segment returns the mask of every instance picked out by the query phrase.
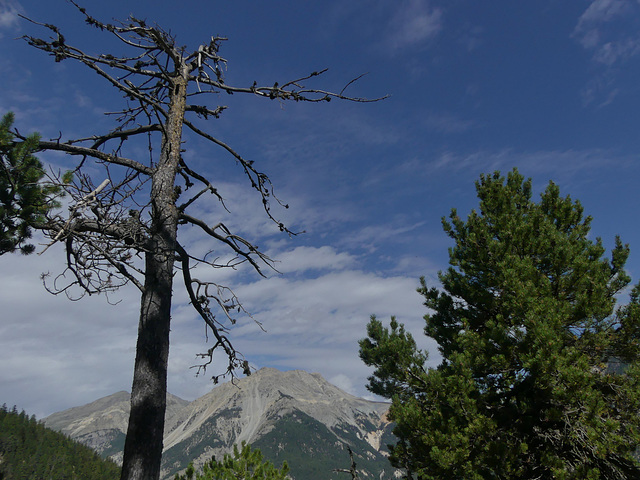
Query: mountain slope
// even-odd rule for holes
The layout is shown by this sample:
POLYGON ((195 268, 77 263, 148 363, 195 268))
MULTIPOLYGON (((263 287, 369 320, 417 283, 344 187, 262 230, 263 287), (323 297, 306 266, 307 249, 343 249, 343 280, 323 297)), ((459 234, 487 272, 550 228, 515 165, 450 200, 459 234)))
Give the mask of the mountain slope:
POLYGON ((47 428, 33 417, 29 417, 25 412, 18 413, 16 409, 10 411, 3 407, 0 411, 0 479, 8 480, 37 479, 53 478, 62 480, 80 478, 87 480, 117 480, 120 476, 120 468, 114 463, 100 458, 96 452, 58 432, 47 428))
MULTIPOLYGON (((306 480, 342 478, 331 472, 332 468, 348 468, 349 460, 346 444, 353 449, 361 474, 365 478, 378 478, 383 470, 391 471, 385 456, 386 444, 391 442, 390 427, 385 415, 389 404, 368 401, 352 396, 325 381, 320 375, 299 371, 280 372, 274 369, 265 368, 246 378, 217 386, 209 393, 189 403, 176 397, 170 397, 165 426, 163 474, 167 479, 186 467, 189 461, 194 460, 197 466, 214 455, 218 458, 230 451, 234 443, 246 441, 263 451, 264 456, 278 465, 287 459, 293 478, 306 480)), ((46 423, 90 445, 103 454, 113 454, 122 447, 128 412, 128 394, 121 392, 87 405, 56 414, 44 419, 46 423)))
MULTIPOLYGON (((120 460, 126 434, 130 409, 130 396, 128 392, 122 391, 97 400, 84 406, 76 407, 50 415, 44 419, 46 426, 59 431, 80 442, 94 449, 104 457, 112 457, 116 462, 120 460)), ((190 403, 178 397, 168 394, 167 399, 167 417, 172 416, 190 403)))

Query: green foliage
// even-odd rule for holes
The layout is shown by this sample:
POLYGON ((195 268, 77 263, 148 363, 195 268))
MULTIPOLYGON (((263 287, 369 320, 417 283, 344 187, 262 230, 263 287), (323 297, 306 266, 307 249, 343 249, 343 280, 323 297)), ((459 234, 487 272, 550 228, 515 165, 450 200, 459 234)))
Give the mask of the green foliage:
POLYGON ((113 462, 101 459, 93 450, 70 439, 62 434, 46 428, 42 423, 36 421, 35 417, 30 417, 23 411, 19 413, 15 406, 10 412, 5 405, 0 409, 0 479, 7 480, 39 479, 74 480, 117 480, 120 475, 120 468, 113 462))
POLYGON ((443 360, 438 369, 426 369, 426 353, 419 351, 410 335, 392 318, 390 331, 373 317, 368 327, 368 337, 360 342, 361 359, 376 368, 368 386, 372 392, 393 399, 389 418, 396 423, 397 444, 392 448, 392 462, 418 479, 615 479, 640 478, 640 466, 632 455, 640 443, 640 335, 640 285, 634 288, 628 305, 615 309, 616 297, 631 281, 623 269, 630 249, 617 238, 609 260, 600 239, 589 239, 591 217, 584 217, 581 203, 560 195, 558 186, 550 182, 538 203, 531 200, 531 183, 514 170, 505 178, 498 173, 481 177, 476 186, 481 206, 464 220, 453 210, 443 229, 456 243, 449 251, 450 267, 439 275, 442 288, 428 287, 423 277, 420 291, 430 312, 426 317, 425 334, 437 340, 443 360))
POLYGON ((196 473, 192 463, 183 475, 176 475, 174 480, 190 480, 194 479, 194 472, 196 480, 286 480, 290 468, 285 461, 280 469, 276 468, 270 461, 265 461, 260 450, 252 450, 250 446, 243 441, 240 449, 236 444, 234 447, 233 455, 225 454, 222 461, 217 461, 213 457, 209 462, 204 465, 201 473, 196 473))
MULTIPOLYGON (((14 117, 13 113, 7 113, 0 122, 0 255, 17 251, 26 254, 32 253, 36 247, 25 242, 31 237, 32 227, 43 222, 48 211, 60 205, 56 200, 61 192, 60 187, 50 184, 46 184, 41 181, 45 173, 41 163, 33 154, 38 148, 39 137, 36 133, 28 137, 23 141, 16 141, 11 129, 14 117)), ((66 174, 62 181, 70 181, 69 174, 66 174)))

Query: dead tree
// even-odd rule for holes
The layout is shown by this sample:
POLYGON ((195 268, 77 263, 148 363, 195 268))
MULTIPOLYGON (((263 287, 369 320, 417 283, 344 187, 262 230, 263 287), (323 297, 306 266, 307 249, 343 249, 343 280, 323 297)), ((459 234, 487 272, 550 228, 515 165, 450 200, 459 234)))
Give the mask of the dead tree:
POLYGON ((192 213, 194 204, 209 197, 223 204, 223 199, 205 173, 193 170, 182 156, 183 132, 193 134, 224 150, 245 174, 248 184, 261 198, 265 213, 283 232, 292 233, 276 217, 271 208, 273 202, 277 202, 269 177, 230 146, 205 131, 198 119, 218 118, 227 107, 212 104, 219 94, 246 94, 267 100, 317 102, 341 99, 359 102, 374 101, 345 95, 345 89, 338 93, 305 87, 303 83, 324 73, 316 71, 299 79, 263 86, 239 87, 225 83, 226 60, 218 53, 225 38, 215 37, 191 52, 180 46, 169 32, 132 16, 126 21, 114 24, 101 22, 72 1, 86 23, 112 37, 127 54, 91 54, 67 43, 60 29, 54 25, 27 20, 49 30, 49 38, 23 37, 30 45, 51 55, 57 62, 71 60, 79 62, 96 73, 125 96, 126 105, 114 115, 114 127, 108 132, 77 139, 40 141, 40 149, 62 151, 78 158, 72 182, 51 178, 64 188, 71 203, 68 214, 53 214, 40 227, 53 242, 64 243, 66 250, 66 271, 46 284, 49 291, 71 295, 78 291, 87 294, 114 291, 126 283, 133 283, 141 292, 141 304, 129 423, 124 452, 122 479, 159 479, 165 409, 170 317, 174 272, 179 271, 192 305, 213 335, 213 347, 203 356, 211 360, 214 351, 222 350, 228 359, 225 375, 247 370, 247 363, 230 341, 229 326, 235 322, 234 314, 245 311, 235 294, 225 286, 192 278, 193 264, 207 264, 213 268, 234 267, 246 262, 260 275, 264 266, 272 267, 272 261, 248 240, 234 233, 222 223, 210 225, 192 213), (233 259, 222 261, 193 254, 177 236, 180 226, 194 227, 226 249, 233 259), (126 155, 142 140, 149 150, 148 158, 141 159, 126 155), (96 166, 101 167, 101 176, 95 175, 96 166))
POLYGON ((351 465, 349 469, 339 468, 333 470, 334 472, 341 473, 346 473, 350 475, 353 480, 358 480, 359 478, 357 471, 357 467, 351 447, 347 444, 347 448, 350 458, 351 465))

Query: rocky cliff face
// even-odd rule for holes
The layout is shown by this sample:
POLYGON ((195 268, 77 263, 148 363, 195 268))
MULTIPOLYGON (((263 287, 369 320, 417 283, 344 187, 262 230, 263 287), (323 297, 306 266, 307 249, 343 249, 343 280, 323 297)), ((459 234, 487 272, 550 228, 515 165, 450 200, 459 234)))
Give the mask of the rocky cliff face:
MULTIPOLYGON (((391 469, 386 459, 386 444, 391 442, 390 427, 385 415, 389 404, 373 402, 352 396, 325 381, 320 375, 299 371, 280 372, 274 369, 265 368, 246 378, 218 386, 209 393, 190 403, 175 396, 169 396, 165 428, 163 471, 165 478, 170 478, 193 460, 199 465, 214 455, 218 458, 230 451, 233 445, 245 441, 261 449, 264 455, 279 465, 285 460, 290 464, 293 478, 306 480, 342 478, 331 469, 349 467, 349 459, 346 449, 347 444, 353 449, 361 475, 365 478, 391 477, 391 469)), ((111 455, 118 459, 121 455, 129 412, 129 394, 120 392, 87 405, 51 415, 44 420, 47 426, 61 431, 91 446, 104 455, 111 455)))
MULTIPOLYGON (((89 446, 105 457, 111 456, 117 461, 121 456, 128 423, 130 408, 130 396, 128 392, 122 391, 97 400, 89 404, 52 414, 44 419, 44 423, 48 427, 61 432, 89 446)), ((167 417, 172 416, 190 403, 170 394, 167 398, 167 417)))

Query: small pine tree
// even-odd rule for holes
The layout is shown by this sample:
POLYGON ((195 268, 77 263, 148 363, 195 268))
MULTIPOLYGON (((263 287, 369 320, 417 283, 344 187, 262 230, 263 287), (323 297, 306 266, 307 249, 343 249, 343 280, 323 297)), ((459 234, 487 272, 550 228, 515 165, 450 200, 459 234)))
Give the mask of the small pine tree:
POLYGON ((264 460, 261 451, 256 449, 254 451, 246 442, 242 442, 241 448, 234 444, 233 455, 225 454, 222 461, 216 461, 214 457, 204 465, 201 473, 196 473, 193 463, 190 464, 184 474, 175 476, 175 480, 193 480, 195 475, 195 480, 286 480, 290 469, 285 461, 280 469, 273 465, 270 461, 264 460))

